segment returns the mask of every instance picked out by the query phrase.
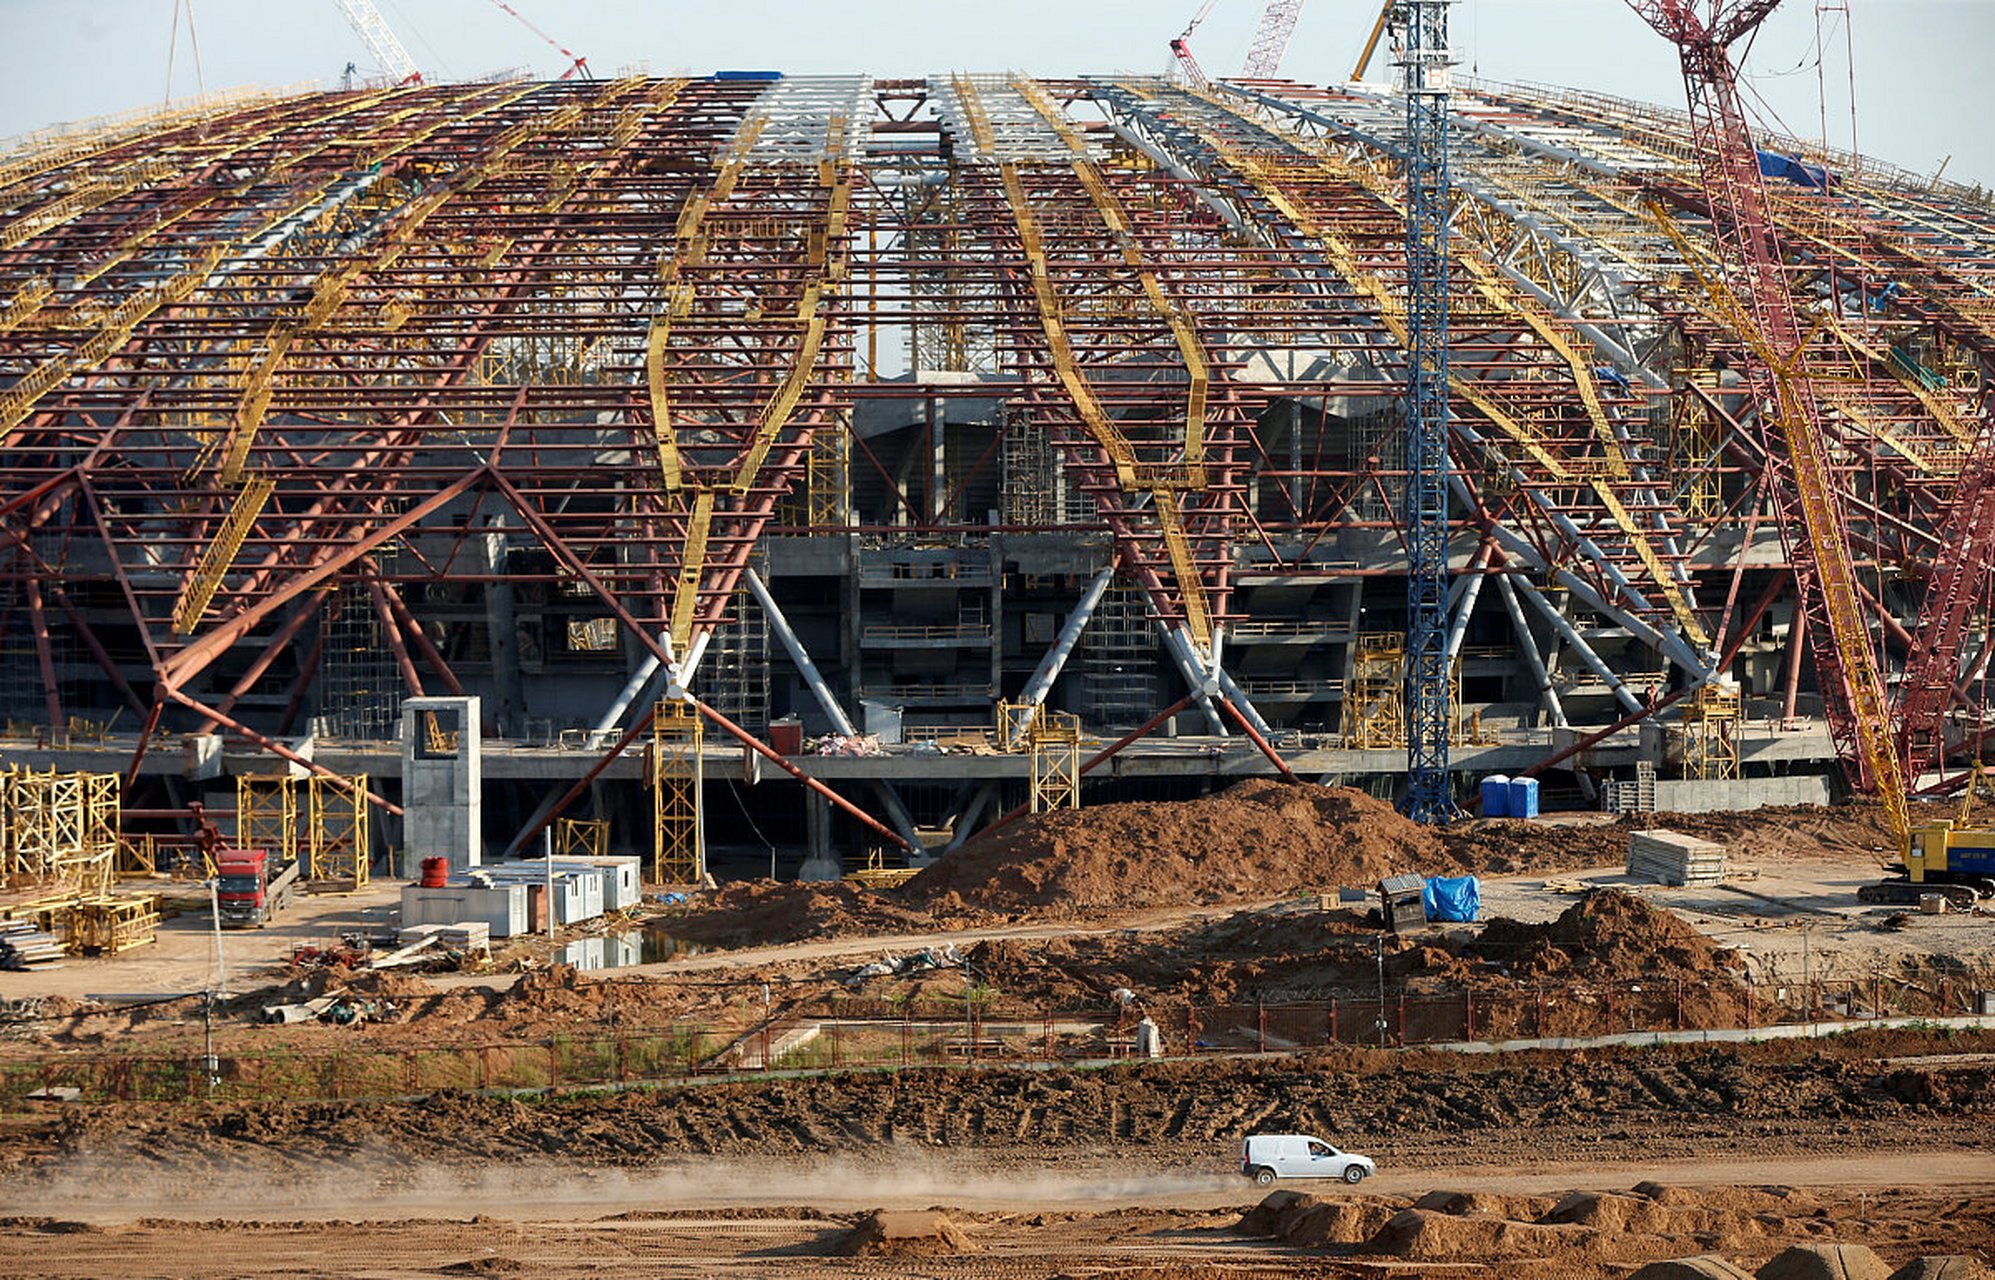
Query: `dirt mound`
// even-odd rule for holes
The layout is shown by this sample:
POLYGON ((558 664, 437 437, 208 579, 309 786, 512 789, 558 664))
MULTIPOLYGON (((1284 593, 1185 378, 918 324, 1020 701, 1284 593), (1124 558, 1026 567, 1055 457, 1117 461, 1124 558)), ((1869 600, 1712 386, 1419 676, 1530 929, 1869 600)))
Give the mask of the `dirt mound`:
POLYGON ((1414 1202, 1413 1208, 1459 1216, 1474 1214, 1490 1214, 1521 1221, 1541 1221, 1558 1204, 1553 1198, 1522 1195, 1505 1195, 1483 1192, 1458 1192, 1437 1190, 1427 1193, 1414 1202))
POLYGON ((1836 1243, 1808 1243, 1791 1246, 1773 1258, 1756 1272, 1757 1280, 1888 1280, 1891 1268, 1867 1246, 1836 1243))
POLYGON ((1295 1247, 1314 1248, 1359 1244, 1371 1239, 1406 1203, 1367 1195, 1327 1200, 1294 1191, 1276 1191, 1242 1217, 1235 1229, 1246 1234, 1275 1238, 1295 1247))
POLYGON ((1570 972, 1593 979, 1638 979, 1648 977, 1703 976, 1739 967, 1734 953, 1716 947, 1693 926, 1668 911, 1653 907, 1641 898, 1616 888, 1589 893, 1549 924, 1534 925, 1501 918, 1489 921, 1473 948, 1507 965, 1516 976, 1538 976, 1570 972))
POLYGON ((1923 1256, 1910 1262, 1891 1275, 1890 1280, 1987 1280, 1995 1274, 1977 1260, 1963 1255, 1923 1256))
POLYGON ((979 1247, 946 1215, 937 1211, 882 1211, 869 1213, 832 1246, 832 1254, 844 1257, 893 1257, 902 1258, 952 1256, 977 1252, 979 1247))
POLYGON ((1436 833, 1401 816, 1387 803, 1355 790, 1252 779, 1209 797, 1178 803, 1124 803, 1035 815, 976 839, 911 880, 904 890, 908 902, 943 907, 961 905, 993 911, 1123 909, 1221 902, 1350 884, 1368 884, 1393 872, 1416 869, 1432 873, 1461 869, 1436 833))
POLYGON ((1585 1226, 1515 1222, 1494 1214, 1456 1215, 1412 1208, 1401 1211, 1385 1223, 1367 1244, 1368 1250, 1418 1261, 1461 1261, 1497 1258, 1548 1257, 1599 1249, 1601 1234, 1585 1226))
POLYGON ((788 942, 833 936, 931 927, 940 922, 933 914, 910 911, 898 906, 890 896, 839 882, 815 883, 757 880, 735 883, 700 898, 696 909, 656 921, 657 929, 681 941, 724 948, 788 942))
POLYGON ((1652 1263, 1642 1267, 1630 1276, 1628 1280, 1753 1280, 1751 1273, 1744 1271, 1725 1259, 1715 1255, 1698 1256, 1652 1263))

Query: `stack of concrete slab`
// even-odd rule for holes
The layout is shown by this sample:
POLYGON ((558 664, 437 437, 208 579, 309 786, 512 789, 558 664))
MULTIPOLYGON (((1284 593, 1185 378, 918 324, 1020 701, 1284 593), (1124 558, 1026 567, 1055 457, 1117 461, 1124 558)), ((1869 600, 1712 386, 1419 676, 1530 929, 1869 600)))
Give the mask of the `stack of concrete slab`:
POLYGON ((1722 882, 1726 873, 1726 854, 1723 846, 1676 832, 1654 829, 1631 833, 1626 870, 1629 875, 1667 885, 1708 885, 1722 882))
POLYGON ((482 921, 474 921, 442 926, 439 931, 439 942, 447 949, 459 952, 489 952, 490 933, 488 924, 482 921))
POLYGON ((58 967, 65 954, 64 941, 56 934, 42 931, 25 921, 0 921, 0 940, 6 944, 0 952, 10 966, 17 966, 21 968, 58 967))

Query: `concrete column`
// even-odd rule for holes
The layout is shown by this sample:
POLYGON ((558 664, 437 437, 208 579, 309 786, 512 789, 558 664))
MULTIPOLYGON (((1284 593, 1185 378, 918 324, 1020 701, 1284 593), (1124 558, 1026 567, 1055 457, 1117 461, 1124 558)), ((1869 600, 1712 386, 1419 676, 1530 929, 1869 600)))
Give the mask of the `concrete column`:
POLYGON ((413 879, 424 857, 446 856, 452 872, 460 872, 482 864, 482 777, 481 700, 477 697, 430 697, 405 699, 402 708, 401 739, 405 874, 413 879))

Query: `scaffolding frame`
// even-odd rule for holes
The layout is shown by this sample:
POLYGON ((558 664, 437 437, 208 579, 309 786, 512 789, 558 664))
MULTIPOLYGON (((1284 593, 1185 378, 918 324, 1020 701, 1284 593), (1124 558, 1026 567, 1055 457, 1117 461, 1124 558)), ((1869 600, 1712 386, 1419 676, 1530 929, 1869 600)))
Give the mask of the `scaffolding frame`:
POLYGON ((1343 706, 1343 736, 1346 747, 1361 749, 1405 748, 1408 739, 1405 712, 1405 635, 1397 631, 1360 633, 1353 651, 1352 670, 1343 706))
POLYGON ((703 790, 703 722, 695 704, 668 699, 657 704, 653 722, 653 747, 654 882, 666 886, 698 886, 706 880, 703 790))
POLYGON ((356 891, 368 884, 371 859, 371 833, 367 775, 335 776, 313 774, 306 780, 308 803, 307 878, 317 883, 347 885, 356 891))
POLYGON ((563 817, 555 821, 553 845, 556 856, 601 858, 607 855, 610 823, 607 819, 580 819, 563 817))
POLYGON ((1738 779, 1741 775, 1740 740, 1743 718, 1741 694, 1736 687, 1713 683, 1698 687, 1685 700, 1681 721, 1684 733, 1684 776, 1691 779, 1711 781, 1738 779))
POLYGON ((286 863, 298 857, 298 778, 288 774, 246 774, 237 776, 236 801, 236 841, 239 848, 267 850, 286 863))
POLYGON ((1079 717, 1070 713, 1042 710, 1032 723, 1028 736, 1031 758, 1030 812, 1037 813, 1060 809, 1077 809, 1081 807, 1080 777, 1082 729, 1079 717))

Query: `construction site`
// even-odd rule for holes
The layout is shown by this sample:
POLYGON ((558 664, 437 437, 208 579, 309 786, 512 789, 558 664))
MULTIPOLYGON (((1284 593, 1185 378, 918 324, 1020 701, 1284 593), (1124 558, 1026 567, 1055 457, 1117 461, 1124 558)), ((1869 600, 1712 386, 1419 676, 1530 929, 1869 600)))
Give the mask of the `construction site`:
MULTIPOLYGON (((1740 65, 1779 0, 1626 0, 1650 42, 1626 55, 1681 68, 1685 107, 1463 74, 1446 0, 1396 0, 1339 18, 1357 66, 1325 85, 1283 77, 1302 0, 1268 2, 1238 75, 1200 64, 1206 3, 1153 42, 1165 75, 600 73, 503 2, 568 68, 558 79, 427 75, 369 0, 334 0, 377 73, 308 89, 228 91, 24 136, 0 150, 0 1043, 0 1273, 41 1276, 248 1275, 213 1232, 255 1239, 261 1275, 1305 1276, 1969 1280, 1995 1255, 1995 785, 1986 777, 1995 548, 1995 195, 1762 123, 1740 65), (1377 1160, 1371 1187, 1256 1189, 1244 1138, 1311 1131, 1377 1160)), ((1849 5, 1817 0, 1817 51, 1848 35, 1849 5)))

